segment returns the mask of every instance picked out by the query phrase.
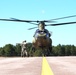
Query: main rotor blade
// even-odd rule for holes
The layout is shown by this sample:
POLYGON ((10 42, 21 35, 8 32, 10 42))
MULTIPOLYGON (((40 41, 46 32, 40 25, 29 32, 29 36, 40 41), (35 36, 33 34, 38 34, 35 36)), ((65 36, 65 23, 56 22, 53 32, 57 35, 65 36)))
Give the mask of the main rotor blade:
POLYGON ((39 24, 33 23, 30 22, 35 22, 35 21, 23 20, 16 19, 12 18, 13 19, 0 19, 2 21, 9 21, 20 22, 26 22, 32 24, 37 25, 39 24))
MULTIPOLYGON (((73 16, 68 16, 59 18, 51 19, 51 21, 54 20, 64 19, 67 18, 76 17, 76 15, 71 15, 73 16)), ((49 20, 48 19, 48 21, 49 21, 49 20)))
MULTIPOLYGON (((36 25, 37 25, 39 24, 28 22, 26 23, 28 23, 36 25)), ((20 20, 15 18, 10 18, 10 19, 15 20, 20 20)))
POLYGON ((32 28, 27 29, 30 30, 38 27, 34 27, 32 28))
POLYGON ((2 21, 10 21, 21 22, 40 22, 38 21, 37 21, 25 20, 13 19, 0 19, 2 21))
MULTIPOLYGON (((52 22, 56 22, 56 21, 52 21, 52 20, 43 20, 42 22, 51 22, 52 23, 52 22)), ((41 22, 41 21, 40 21, 41 22)))
POLYGON ((28 23, 36 25, 38 25, 38 24, 30 22, 26 22, 28 23))
MULTIPOLYGON (((56 22, 54 21, 49 20, 51 21, 47 20, 38 21, 40 20, 35 21, 31 20, 21 20, 13 18, 9 19, 0 19, 2 21, 10 21, 19 22, 38 22, 36 23, 44 21, 42 22, 56 22)), ((30 23, 32 24, 34 23, 30 23)))
POLYGON ((71 24, 75 24, 76 22, 65 22, 67 23, 63 23, 51 24, 45 26, 53 26, 64 25, 71 24))

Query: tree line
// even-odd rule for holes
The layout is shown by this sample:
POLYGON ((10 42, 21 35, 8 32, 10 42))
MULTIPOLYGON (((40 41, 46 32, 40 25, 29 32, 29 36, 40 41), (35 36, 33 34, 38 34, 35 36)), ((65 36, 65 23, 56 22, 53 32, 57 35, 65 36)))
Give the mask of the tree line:
MULTIPOLYGON (((76 46, 72 45, 62 45, 60 44, 56 46, 52 46, 52 51, 50 52, 50 56, 76 56, 76 46)), ((21 56, 21 46, 19 44, 15 45, 10 44, 6 44, 4 47, 0 47, 0 56, 4 57, 8 57, 21 56)), ((27 45, 27 51, 30 57, 31 56, 42 56, 42 52, 44 52, 40 49, 38 49, 34 51, 32 49, 32 45, 33 44, 29 43, 27 45)), ((47 49, 45 52, 47 53, 48 56, 48 54, 47 49)))

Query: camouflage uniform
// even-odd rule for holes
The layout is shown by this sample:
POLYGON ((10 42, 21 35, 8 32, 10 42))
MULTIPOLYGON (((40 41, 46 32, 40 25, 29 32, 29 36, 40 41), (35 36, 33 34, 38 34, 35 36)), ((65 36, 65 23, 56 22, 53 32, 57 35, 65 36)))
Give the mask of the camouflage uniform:
POLYGON ((21 45, 21 57, 25 56, 26 55, 27 56, 26 44, 26 41, 23 41, 21 45))

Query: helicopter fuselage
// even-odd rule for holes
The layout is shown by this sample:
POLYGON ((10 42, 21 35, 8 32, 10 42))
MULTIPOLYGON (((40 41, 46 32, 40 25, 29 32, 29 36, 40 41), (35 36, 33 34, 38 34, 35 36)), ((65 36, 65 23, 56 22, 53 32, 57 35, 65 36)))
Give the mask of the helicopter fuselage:
POLYGON ((35 43, 33 43, 34 47, 37 48, 49 48, 50 45, 51 47, 52 42, 51 38, 47 37, 47 34, 45 33, 40 32, 42 33, 37 33, 37 37, 35 39, 35 43))

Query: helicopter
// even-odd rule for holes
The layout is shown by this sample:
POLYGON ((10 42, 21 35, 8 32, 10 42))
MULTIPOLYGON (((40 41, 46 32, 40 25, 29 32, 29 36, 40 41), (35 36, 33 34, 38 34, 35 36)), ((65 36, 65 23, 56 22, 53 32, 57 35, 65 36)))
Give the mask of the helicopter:
MULTIPOLYGON (((31 21, 33 20, 22 20, 14 18, 8 19, 0 19, 0 21, 7 21, 20 22, 24 22, 36 25, 37 26, 39 27, 38 28, 36 31, 36 32, 33 37, 34 37, 33 41, 32 42, 32 50, 34 51, 38 48, 42 49, 44 55, 47 55, 45 51, 45 48, 49 55, 52 50, 52 39, 49 37, 51 37, 51 33, 46 29, 44 28, 47 26, 53 26, 64 25, 71 24, 75 24, 76 22, 72 22, 58 23, 53 23, 53 24, 51 23, 57 21, 55 20, 63 19, 67 18, 76 17, 76 15, 71 15, 73 16, 69 16, 58 18, 53 19, 49 20, 40 20, 42 21, 37 20, 33 21, 35 20, 31 21), (51 24, 46 24, 49 23, 51 24)), ((36 28, 37 28, 38 27, 36 27, 32 27, 32 28, 27 29, 30 30, 36 28)))

